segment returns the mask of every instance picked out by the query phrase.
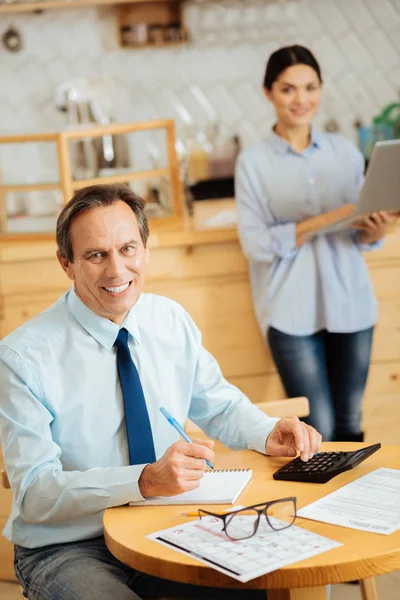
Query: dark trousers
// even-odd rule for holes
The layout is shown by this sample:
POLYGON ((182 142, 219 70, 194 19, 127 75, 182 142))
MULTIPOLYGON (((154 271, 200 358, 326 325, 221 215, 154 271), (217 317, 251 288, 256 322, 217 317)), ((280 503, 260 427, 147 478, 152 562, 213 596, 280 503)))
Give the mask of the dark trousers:
POLYGON ((310 415, 303 420, 314 427, 322 434, 323 440, 352 441, 362 441, 361 424, 361 412, 363 396, 369 370, 373 332, 373 328, 351 333, 332 333, 322 330, 313 335, 303 336, 289 335, 270 327, 267 333, 267 337, 276 366, 288 397, 305 396, 310 400, 310 415))
POLYGON ((247 590, 214 588, 178 583, 144 574, 125 565, 115 558, 107 549, 103 536, 92 539, 71 543, 54 545, 33 549, 15 546, 15 572, 29 600, 138 600, 142 598, 181 598, 199 600, 266 600, 266 592, 262 590, 247 590))

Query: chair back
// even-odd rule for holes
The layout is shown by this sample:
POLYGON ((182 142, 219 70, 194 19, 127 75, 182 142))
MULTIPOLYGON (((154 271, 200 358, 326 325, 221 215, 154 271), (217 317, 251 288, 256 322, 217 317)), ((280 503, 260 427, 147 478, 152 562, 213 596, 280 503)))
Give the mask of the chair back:
POLYGON ((6 489, 10 489, 10 483, 7 474, 5 470, 1 470, 1 479, 2 487, 6 489))
MULTIPOLYGON (((291 417, 295 416, 299 417, 304 417, 309 415, 309 400, 305 397, 294 397, 296 398, 291 398, 274 401, 259 403, 255 405, 258 407, 269 416, 274 417, 291 417)), ((194 433, 197 431, 201 431, 198 426, 188 419, 185 425, 185 431, 188 433, 194 433)))

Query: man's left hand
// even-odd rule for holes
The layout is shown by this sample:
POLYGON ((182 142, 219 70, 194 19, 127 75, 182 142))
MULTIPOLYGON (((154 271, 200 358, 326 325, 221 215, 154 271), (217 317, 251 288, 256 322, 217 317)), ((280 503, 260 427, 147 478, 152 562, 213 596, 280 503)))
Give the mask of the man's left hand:
POLYGON ((302 422, 296 417, 284 418, 280 419, 268 437, 266 444, 266 451, 269 456, 282 456, 295 457, 299 450, 302 461, 307 461, 315 455, 319 450, 322 438, 316 429, 302 422))

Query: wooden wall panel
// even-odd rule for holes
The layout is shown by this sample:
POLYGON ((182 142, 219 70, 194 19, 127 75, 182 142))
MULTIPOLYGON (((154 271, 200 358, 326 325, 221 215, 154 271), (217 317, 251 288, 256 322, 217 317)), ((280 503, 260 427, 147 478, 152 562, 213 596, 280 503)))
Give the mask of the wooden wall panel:
MULTIPOLYGON (((366 388, 365 397, 374 396, 396 395, 400 393, 400 362, 397 361, 390 362, 376 363, 371 365, 370 371, 366 388)), ((397 415, 400 415, 400 406, 397 406, 397 415)), ((396 418, 394 414, 389 416, 393 418, 396 418)))
POLYGON ((241 252, 240 245, 236 242, 231 243, 211 244, 200 246, 187 246, 172 248, 160 248, 150 249, 150 258, 148 269, 147 279, 152 282, 177 280, 207 277, 226 277, 234 275, 247 273, 247 263, 241 252))
POLYGON ((70 286, 68 279, 59 264, 56 258, 52 258, 46 259, 31 260, 26 262, 2 263, 0 273, 0 285, 1 293, 5 296, 19 294, 33 294, 66 289, 70 286))
POLYGON ((363 424, 366 435, 366 441, 371 444, 377 442, 400 445, 400 389, 399 392, 391 395, 386 395, 380 394, 375 396, 369 395, 366 396, 363 407, 363 424))
POLYGON ((375 293, 379 301, 395 300, 400 298, 400 263, 392 262, 385 265, 381 264, 378 266, 371 266, 370 273, 375 293))
POLYGON ((255 318, 248 281, 243 279, 210 279, 194 280, 180 284, 173 282, 155 284, 151 282, 146 286, 146 290, 155 293, 162 293, 180 303, 190 314, 202 332, 203 338, 203 344, 217 359, 225 376, 239 376, 275 370, 271 357, 262 336, 255 318))
POLYGON ((3 318, 0 322, 0 337, 3 337, 50 306, 70 287, 67 282, 67 288, 56 291, 44 293, 32 294, 30 301, 27 302, 26 295, 12 295, 5 298, 3 305, 3 318))
MULTIPOLYGON (((373 362, 400 360, 400 296, 390 299, 386 299, 379 302, 379 316, 374 335, 374 339, 372 357, 373 362)), ((397 275, 400 280, 400 267, 397 275)))
POLYGON ((367 263, 372 266, 374 263, 381 262, 385 262, 386 265, 388 261, 399 261, 400 255, 400 232, 398 229, 397 231, 386 236, 384 242, 382 246, 379 250, 364 253, 365 258, 367 263))
MULTIPOLYGON (((278 399, 286 397, 277 373, 264 374, 249 376, 236 376, 227 378, 249 396, 253 402, 259 402, 278 399)), ((400 393, 400 362, 394 361, 395 362, 380 363, 371 365, 370 371, 365 394, 365 397, 369 397, 392 396, 397 397, 400 393)), ((393 404, 393 410, 396 412, 387 416, 391 419, 400 419, 400 405, 393 404)))

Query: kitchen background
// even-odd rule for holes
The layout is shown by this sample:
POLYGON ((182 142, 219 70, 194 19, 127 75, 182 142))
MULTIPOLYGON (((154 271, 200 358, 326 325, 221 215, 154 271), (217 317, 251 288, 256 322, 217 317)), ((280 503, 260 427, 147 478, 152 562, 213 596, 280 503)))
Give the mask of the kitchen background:
MULTIPOLYGON (((63 82, 88 78, 95 86, 106 113, 113 121, 126 122, 172 117, 176 119, 178 135, 184 138, 193 123, 204 131, 215 120, 225 136, 238 135, 244 147, 266 135, 273 122, 273 113, 262 93, 261 84, 268 55, 279 46, 294 43, 304 44, 313 50, 322 66, 324 81, 323 102, 316 124, 321 127, 331 126, 334 119, 342 133, 356 140, 355 122, 368 123, 388 103, 400 100, 400 0, 227 0, 197 2, 191 1, 184 3, 184 16, 190 39, 189 43, 178 47, 149 49, 121 49, 118 45, 114 7, 51 10, 37 14, 0 15, 0 38, 11 25, 20 32, 22 44, 20 52, 10 52, 0 46, 0 133, 39 132, 63 129, 67 124, 66 114, 56 108, 56 91, 63 82)), ((10 183, 54 179, 53 171, 57 163, 47 144, 41 144, 33 153, 19 145, 17 153, 1 151, 0 160, 3 181, 10 183)))

